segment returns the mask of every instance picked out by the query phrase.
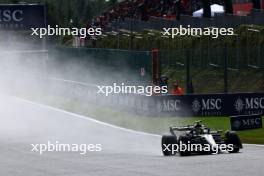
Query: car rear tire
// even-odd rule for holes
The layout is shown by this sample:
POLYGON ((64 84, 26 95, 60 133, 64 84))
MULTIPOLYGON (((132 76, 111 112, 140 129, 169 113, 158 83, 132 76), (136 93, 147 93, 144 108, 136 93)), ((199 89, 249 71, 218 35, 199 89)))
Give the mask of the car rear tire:
POLYGON ((163 135, 162 138, 161 142, 162 148, 162 152, 164 156, 171 156, 176 154, 176 151, 172 151, 172 146, 173 144, 177 144, 177 138, 175 136, 171 135, 163 135), (167 148, 171 149, 169 150, 164 146, 171 146, 167 148))
POLYGON ((242 149, 242 144, 240 139, 238 135, 235 132, 229 131, 225 133, 226 141, 225 141, 227 145, 231 144, 233 145, 233 149, 228 151, 230 153, 238 153, 240 149, 241 147, 242 149))

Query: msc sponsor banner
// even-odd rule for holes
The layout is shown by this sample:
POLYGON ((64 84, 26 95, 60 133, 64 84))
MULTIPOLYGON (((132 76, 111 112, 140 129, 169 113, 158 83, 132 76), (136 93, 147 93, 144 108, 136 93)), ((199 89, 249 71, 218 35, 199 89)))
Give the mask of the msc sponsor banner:
POLYGON ((262 128, 262 119, 261 115, 243 115, 241 116, 231 116, 230 118, 231 130, 235 131, 239 131, 249 129, 253 129, 262 128))
POLYGON ((45 25, 45 19, 44 6, 42 5, 0 5, 0 30, 28 30, 31 28, 37 28, 44 27, 45 25))
POLYGON ((224 110, 227 108, 227 104, 225 102, 225 96, 224 96, 220 94, 213 94, 209 95, 194 95, 189 97, 188 100, 188 109, 189 107, 191 111, 193 116, 221 116, 225 115, 225 114, 224 110))
POLYGON ((157 113, 166 114, 174 116, 226 116, 245 115, 260 114, 264 114, 264 93, 241 93, 237 94, 208 94, 192 95, 174 96, 170 95, 166 96, 159 96, 155 97, 155 107, 151 106, 150 109, 155 108, 157 113))
POLYGON ((158 96, 160 97, 155 97, 155 104, 152 104, 152 108, 149 109, 156 109, 156 113, 158 114, 175 115, 187 115, 189 111, 188 110, 186 107, 188 106, 186 96, 158 96))
POLYGON ((219 94, 214 94, 216 95, 194 95, 172 96, 162 96, 157 98, 156 100, 156 104, 157 112, 160 113, 164 113, 169 115, 188 116, 220 116, 224 115, 224 111, 222 111, 226 108, 224 103, 224 99, 223 95, 219 94))
POLYGON ((234 115, 245 115, 260 114, 264 115, 264 93, 247 93, 243 94, 235 94, 232 96, 228 97, 228 99, 227 100, 231 102, 229 109, 229 114, 234 115))

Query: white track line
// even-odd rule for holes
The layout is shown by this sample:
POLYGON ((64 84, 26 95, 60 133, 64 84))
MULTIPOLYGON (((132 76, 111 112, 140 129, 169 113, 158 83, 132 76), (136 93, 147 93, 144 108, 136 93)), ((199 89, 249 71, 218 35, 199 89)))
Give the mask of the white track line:
POLYGON ((242 144, 244 145, 251 146, 264 147, 264 145, 260 144, 242 144))
POLYGON ((46 105, 38 103, 28 100, 19 97, 11 96, 18 100, 26 103, 41 107, 42 108, 48 109, 62 113, 69 115, 72 117, 81 119, 90 121, 105 126, 121 130, 132 133, 134 133, 142 135, 146 135, 156 137, 161 137, 161 135, 154 134, 143 132, 138 131, 121 127, 114 125, 110 124, 97 120, 93 119, 93 118, 81 115, 67 111, 60 109, 56 108, 46 105))

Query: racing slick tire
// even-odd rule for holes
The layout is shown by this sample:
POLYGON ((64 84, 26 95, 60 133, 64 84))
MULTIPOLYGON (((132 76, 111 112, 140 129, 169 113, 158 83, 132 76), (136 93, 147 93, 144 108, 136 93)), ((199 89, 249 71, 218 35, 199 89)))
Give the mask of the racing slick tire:
POLYGON ((164 156, 169 156, 176 155, 176 151, 174 151, 172 150, 172 146, 173 144, 177 144, 177 138, 175 136, 171 135, 163 135, 162 138, 161 142, 162 148, 162 152, 164 156), (166 146, 170 146, 169 149, 169 151, 166 147, 166 146))
MULTIPOLYGON (((178 141, 180 145, 180 141, 182 144, 186 144, 187 146, 189 139, 188 138, 184 136, 180 136, 178 141)), ((187 156, 191 155, 191 152, 186 149, 185 151, 181 151, 179 148, 180 151, 179 152, 180 156, 187 156)))
POLYGON ((225 138, 226 138, 225 142, 228 146, 228 144, 233 144, 233 150, 230 151, 229 149, 229 153, 238 153, 240 149, 241 147, 242 149, 242 144, 240 139, 238 135, 234 132, 230 131, 227 131, 225 134, 225 138))

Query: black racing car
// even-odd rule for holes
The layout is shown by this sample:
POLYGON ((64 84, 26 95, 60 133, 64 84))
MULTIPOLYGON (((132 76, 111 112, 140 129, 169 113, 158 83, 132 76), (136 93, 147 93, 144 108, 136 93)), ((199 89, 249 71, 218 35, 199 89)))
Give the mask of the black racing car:
POLYGON ((210 128, 205 127, 200 121, 196 121, 194 125, 191 125, 179 127, 170 127, 170 131, 171 135, 163 135, 161 143, 162 143, 162 151, 164 156, 169 156, 174 155, 178 153, 182 156, 186 156, 195 153, 207 153, 209 154, 214 153, 218 153, 223 151, 227 151, 230 153, 237 153, 242 148, 242 144, 240 138, 235 132, 231 131, 226 131, 222 137, 222 131, 211 131, 210 128), (176 132, 182 133, 178 136, 176 134, 176 132))

